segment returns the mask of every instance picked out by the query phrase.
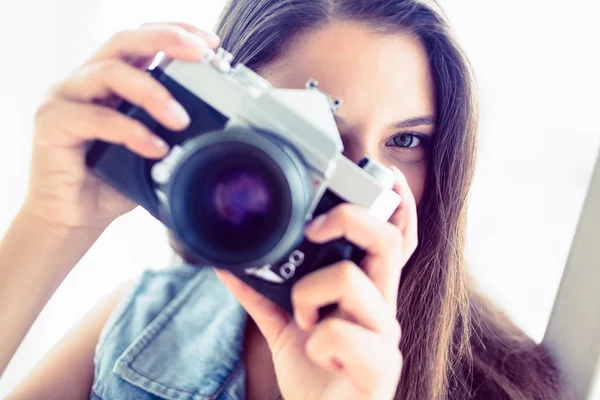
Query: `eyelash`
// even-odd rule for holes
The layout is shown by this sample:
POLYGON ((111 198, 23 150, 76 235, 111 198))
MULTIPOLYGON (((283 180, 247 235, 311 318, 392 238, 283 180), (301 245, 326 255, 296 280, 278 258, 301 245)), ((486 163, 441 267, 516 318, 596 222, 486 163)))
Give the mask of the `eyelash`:
POLYGON ((429 138, 425 135, 414 132, 407 132, 403 133, 400 133, 393 136, 386 142, 386 146, 393 147, 397 147, 401 149, 414 149, 420 147, 427 146, 429 138), (407 136, 412 138, 410 146, 401 146, 393 142, 397 139, 402 138, 407 136), (414 139, 419 141, 417 145, 413 145, 414 139))

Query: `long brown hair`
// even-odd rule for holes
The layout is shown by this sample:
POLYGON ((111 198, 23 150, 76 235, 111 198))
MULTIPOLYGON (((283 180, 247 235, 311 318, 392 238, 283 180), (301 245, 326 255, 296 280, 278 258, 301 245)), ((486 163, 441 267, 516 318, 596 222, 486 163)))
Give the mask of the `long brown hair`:
POLYGON ((417 400, 457 398, 510 399, 561 399, 558 373, 543 348, 535 344, 472 289, 463 260, 467 201, 475 164, 477 114, 472 73, 467 59, 454 38, 444 14, 436 2, 415 0, 230 0, 224 9, 216 29, 224 47, 234 55, 236 61, 258 71, 276 59, 295 36, 302 32, 318 29, 333 19, 356 21, 368 24, 382 34, 408 32, 419 38, 428 53, 436 89, 437 131, 430 157, 431 162, 424 197, 419 208, 419 246, 404 270, 398 301, 398 319, 403 329, 403 338, 400 346, 405 360, 396 398, 417 400))

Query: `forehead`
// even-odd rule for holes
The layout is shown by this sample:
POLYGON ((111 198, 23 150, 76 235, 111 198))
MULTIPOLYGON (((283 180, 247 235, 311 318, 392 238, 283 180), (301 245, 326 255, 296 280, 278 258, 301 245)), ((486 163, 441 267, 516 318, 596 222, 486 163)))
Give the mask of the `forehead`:
POLYGON ((368 116, 394 120, 424 115, 433 115, 435 112, 433 83, 427 54, 419 39, 408 33, 381 34, 374 31, 364 24, 353 22, 333 22, 319 30, 302 33, 287 47, 284 53, 273 63, 260 72, 277 87, 302 88, 308 79, 313 78, 318 81, 321 88, 333 96, 342 98, 345 103, 339 113, 347 117, 349 113, 355 119, 368 116))

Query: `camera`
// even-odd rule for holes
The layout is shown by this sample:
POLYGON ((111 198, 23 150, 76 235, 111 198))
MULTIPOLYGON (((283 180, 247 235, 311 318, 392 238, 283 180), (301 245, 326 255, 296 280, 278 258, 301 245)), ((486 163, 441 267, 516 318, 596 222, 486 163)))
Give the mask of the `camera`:
POLYGON ((141 122, 167 143, 171 149, 164 158, 157 160, 144 158, 117 144, 95 141, 88 150, 85 162, 93 172, 146 210, 172 231, 177 240, 198 260, 198 265, 226 269, 292 314, 290 292, 294 283, 308 273, 347 258, 360 265, 365 251, 342 238, 323 244, 312 243, 304 237, 305 226, 314 218, 347 201, 365 207, 376 217, 386 222, 400 204, 400 196, 392 190, 396 178, 390 169, 367 157, 355 163, 343 156, 343 144, 333 116, 342 103, 321 90, 315 80, 309 80, 305 89, 279 89, 242 64, 232 65, 233 56, 221 47, 216 52, 210 50, 201 61, 191 62, 161 57, 146 71, 164 86, 191 116, 191 124, 182 132, 169 131, 138 106, 124 101, 117 107, 119 111, 141 122))

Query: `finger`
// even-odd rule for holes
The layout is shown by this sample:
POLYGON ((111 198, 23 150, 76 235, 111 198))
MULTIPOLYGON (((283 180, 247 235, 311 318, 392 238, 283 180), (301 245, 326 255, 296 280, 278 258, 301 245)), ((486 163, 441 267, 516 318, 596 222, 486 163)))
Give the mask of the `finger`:
POLYGON ((393 166, 391 168, 396 177, 396 183, 393 189, 401 196, 402 200, 399 206, 390 219, 390 222, 396 226, 402 231, 407 249, 414 251, 417 245, 418 235, 417 236, 418 226, 418 222, 416 202, 407 180, 403 173, 397 168, 397 167, 393 166))
POLYGON ((110 95, 115 95, 143 108, 156 119, 168 128, 176 130, 185 128, 190 123, 190 118, 185 109, 175 100, 167 89, 155 79, 125 62, 117 60, 104 60, 81 68, 62 84, 56 88, 55 94, 62 97, 85 102, 95 99, 108 97, 110 95))
POLYGON ((398 344, 400 340, 400 328, 395 316, 395 309, 387 303, 378 289, 365 273, 357 266, 349 261, 342 261, 330 266, 316 271, 305 276, 292 287, 292 302, 294 309, 296 322, 301 329, 310 330, 317 322, 320 308, 328 304, 337 303, 341 311, 351 317, 354 322, 368 329, 382 334, 398 344))
POLYGON ((278 338, 290 321, 288 314, 276 304, 247 285, 233 274, 226 270, 214 268, 217 275, 223 283, 232 293, 238 300, 254 321, 266 340, 270 348, 272 349, 278 338))
POLYGON ((391 223, 379 220, 369 213, 367 209, 356 205, 345 203, 334 208, 326 214, 320 216, 307 227, 306 234, 308 239, 318 243, 322 243, 337 238, 344 237, 349 241, 367 252, 367 257, 364 263, 365 271, 389 304, 396 304, 397 294, 402 269, 407 259, 404 253, 404 241, 402 233, 399 228, 391 223))
POLYGON ((401 251, 402 237, 400 230, 392 224, 375 218, 366 208, 351 203, 344 203, 335 207, 328 212, 319 216, 308 225, 305 233, 308 239, 316 243, 323 243, 343 237, 354 244, 366 250, 368 254, 375 256, 388 255, 392 250, 401 251))
POLYGON ((216 48, 220 43, 220 39, 215 33, 205 29, 202 29, 191 24, 185 22, 175 21, 168 21, 166 22, 150 22, 142 24, 141 29, 145 29, 158 27, 165 26, 177 26, 191 33, 199 36, 206 41, 210 48, 216 48))
MULTIPOLYGON (((95 105, 58 100, 54 100, 41 106, 36 117, 36 124, 40 126, 47 124, 52 126, 52 131, 67 132, 63 137, 53 137, 55 144, 69 146, 78 145, 86 141, 97 139, 123 145, 130 150, 147 158, 156 158, 164 156, 168 150, 168 146, 141 123, 122 114, 112 109, 95 105)), ((38 138, 40 145, 44 145, 44 136, 38 138)))
MULTIPOLYGON (((200 29, 190 24, 182 22, 154 22, 152 23, 146 23, 142 25, 140 29, 154 28, 166 25, 174 25, 186 30, 203 38, 211 49, 217 48, 221 40, 217 35, 209 31, 200 29)), ((151 65, 155 58, 154 55, 151 57, 135 57, 127 58, 127 62, 139 69, 146 69, 151 65)))
POLYGON ((402 366, 402 357, 400 351, 385 340, 381 340, 381 336, 364 328, 338 318, 331 318, 325 320, 315 327, 306 344, 306 353, 309 359, 318 365, 331 371, 338 371, 345 374, 356 388, 362 393, 369 396, 378 395, 374 398, 392 398, 398 383, 402 366))
POLYGON ((209 48, 207 40, 178 26, 157 25, 141 29, 123 31, 116 34, 90 58, 86 64, 94 63, 105 59, 120 59, 128 61, 133 57, 153 57, 161 51, 171 58, 189 61, 197 61, 202 59, 209 48))

